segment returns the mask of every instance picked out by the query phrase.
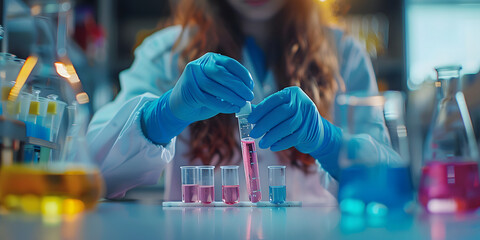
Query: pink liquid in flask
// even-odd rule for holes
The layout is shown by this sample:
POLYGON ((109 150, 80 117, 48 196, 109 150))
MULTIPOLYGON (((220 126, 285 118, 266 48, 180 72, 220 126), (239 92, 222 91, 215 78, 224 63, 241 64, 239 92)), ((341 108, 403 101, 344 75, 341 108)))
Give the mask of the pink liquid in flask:
POLYGON ((243 162, 244 163, 247 192, 248 192, 250 201, 254 203, 260 201, 261 199, 260 183, 258 165, 256 149, 255 143, 253 139, 242 139, 241 142, 242 146, 242 150, 243 162))
POLYGON ((422 168, 422 174, 419 189, 419 201, 429 212, 460 212, 473 210, 480 206, 480 188, 478 166, 477 162, 448 162, 432 161, 422 168))
POLYGON ((225 185, 223 186, 222 187, 222 198, 225 203, 231 205, 239 202, 239 185, 233 185, 229 186, 225 185))
POLYGON ((198 184, 183 184, 182 187, 182 199, 184 203, 193 203, 198 201, 198 184))
POLYGON ((209 204, 214 201, 214 186, 207 186, 199 185, 198 188, 198 193, 200 203, 209 204))

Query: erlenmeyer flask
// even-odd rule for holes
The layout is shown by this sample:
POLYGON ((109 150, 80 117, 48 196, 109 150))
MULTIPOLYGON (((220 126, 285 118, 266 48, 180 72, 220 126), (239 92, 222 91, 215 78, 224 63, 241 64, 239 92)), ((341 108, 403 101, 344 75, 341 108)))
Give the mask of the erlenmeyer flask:
POLYGON ((103 187, 103 181, 99 171, 89 154, 85 140, 85 133, 90 117, 88 105, 88 96, 82 89, 81 83, 67 54, 66 47, 68 36, 67 20, 71 10, 71 2, 64 0, 33 0, 27 1, 32 11, 36 37, 31 56, 25 62, 18 76, 14 85, 8 93, 8 104, 20 107, 20 113, 9 117, 24 122, 27 130, 24 139, 25 151, 24 158, 7 164, 2 164, 0 176, 0 203, 5 210, 30 213, 40 213, 48 215, 76 213, 94 208, 102 193, 103 187))
POLYGON ((412 188, 410 175, 407 136, 404 119, 404 98, 400 92, 388 92, 378 95, 368 95, 361 93, 342 94, 337 97, 338 110, 337 117, 343 130, 343 142, 339 157, 340 171, 340 179, 338 198, 342 212, 352 214, 366 214, 370 216, 380 216, 385 215, 389 212, 403 212, 412 199, 412 188), (394 144, 390 141, 390 134, 392 139, 394 144))
POLYGON ((460 75, 461 66, 449 66, 435 69, 437 73, 436 90, 436 107, 425 143, 422 172, 419 188, 419 202, 430 212, 459 212, 477 208, 480 203, 480 190, 478 166, 478 150, 470 117, 461 88, 460 75))

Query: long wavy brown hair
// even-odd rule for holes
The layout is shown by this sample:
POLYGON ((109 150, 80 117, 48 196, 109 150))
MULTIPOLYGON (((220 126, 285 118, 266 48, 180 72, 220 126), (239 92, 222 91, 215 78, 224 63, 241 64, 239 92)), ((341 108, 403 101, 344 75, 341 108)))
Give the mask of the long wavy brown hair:
MULTIPOLYGON (((328 16, 318 0, 287 0, 286 6, 276 15, 276 27, 273 31, 275 35, 271 42, 276 43, 272 46, 274 55, 267 57, 268 66, 273 69, 277 83, 280 89, 290 86, 300 86, 314 102, 323 118, 330 119, 332 102, 338 87, 336 80, 339 76, 335 47, 324 16, 328 16)), ((200 57, 207 52, 217 52, 241 61, 241 51, 245 38, 235 17, 236 13, 226 0, 182 0, 177 6, 173 19, 173 23, 182 25, 184 30, 176 45, 178 47, 180 40, 186 33, 185 29, 196 29, 188 34, 189 40, 187 46, 182 49, 179 65, 180 69, 184 68, 187 63, 200 57)), ((203 164, 210 164, 215 154, 219 159, 218 165, 226 161, 230 161, 239 145, 234 138, 234 131, 238 131, 237 124, 233 115, 219 114, 212 118, 190 124, 190 139, 191 149, 188 154, 191 160, 200 159, 203 164)), ((277 153, 283 161, 292 161, 294 166, 301 167, 307 174, 309 167, 316 162, 310 155, 301 153, 293 148, 277 153)))

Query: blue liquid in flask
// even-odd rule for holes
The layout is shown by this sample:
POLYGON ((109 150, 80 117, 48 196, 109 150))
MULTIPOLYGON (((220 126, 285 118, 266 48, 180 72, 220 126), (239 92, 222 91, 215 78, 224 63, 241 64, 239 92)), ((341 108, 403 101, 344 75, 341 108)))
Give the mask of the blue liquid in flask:
POLYGON ((276 204, 280 204, 285 202, 286 200, 286 186, 269 186, 269 199, 271 203, 276 204))
MULTIPOLYGON (((339 188, 339 197, 340 207, 343 212, 357 214, 363 213, 365 209, 368 213, 369 209, 367 206, 374 204, 385 207, 389 210, 403 210, 407 204, 411 202, 413 198, 411 181, 409 168, 403 167, 398 167, 376 166, 372 167, 358 166, 353 166, 342 170, 339 188)), ((371 214, 375 214, 374 210, 371 214)))

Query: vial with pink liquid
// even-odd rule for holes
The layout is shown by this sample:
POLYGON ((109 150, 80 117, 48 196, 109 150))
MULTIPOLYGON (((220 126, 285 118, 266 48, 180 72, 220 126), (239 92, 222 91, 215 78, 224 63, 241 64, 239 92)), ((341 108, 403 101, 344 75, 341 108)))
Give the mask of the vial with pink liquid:
POLYGON ((214 187, 214 170, 215 166, 200 166, 199 168, 198 166, 199 176, 198 195, 200 203, 209 204, 215 201, 214 187))
POLYGON ((196 166, 183 166, 179 168, 181 168, 182 190, 182 202, 187 203, 193 203, 198 201, 198 170, 196 166))
POLYGON ((222 184, 222 198, 223 202, 227 204, 232 205, 239 202, 239 182, 238 171, 239 167, 237 166, 221 166, 222 184))
POLYGON ((240 135, 241 138, 242 154, 245 172, 246 186, 249 198, 252 203, 255 203, 260 201, 262 197, 261 193, 257 154, 256 149, 256 145, 254 139, 249 135, 253 127, 253 125, 248 122, 247 118, 252 111, 251 104, 248 100, 244 107, 241 108, 240 112, 236 113, 236 117, 238 118, 240 135))

